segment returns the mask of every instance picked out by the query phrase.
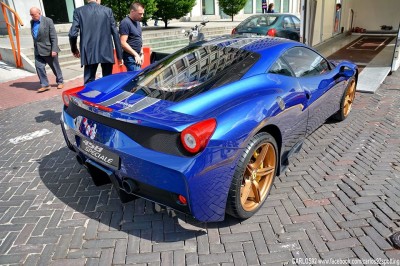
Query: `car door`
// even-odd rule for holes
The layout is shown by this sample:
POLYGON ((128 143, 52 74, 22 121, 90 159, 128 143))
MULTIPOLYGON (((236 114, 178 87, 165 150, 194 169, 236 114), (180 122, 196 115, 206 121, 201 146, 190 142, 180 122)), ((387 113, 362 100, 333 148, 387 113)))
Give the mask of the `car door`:
POLYGON ((280 114, 276 117, 276 121, 274 122, 281 130, 283 142, 282 151, 283 158, 286 157, 287 153, 298 143, 304 139, 306 135, 308 114, 305 106, 308 100, 298 81, 293 72, 287 63, 283 58, 278 58, 269 70, 268 72, 270 79, 275 81, 276 86, 280 88, 282 92, 276 100, 281 110, 280 114))
POLYGON ((344 79, 338 79, 337 70, 332 70, 328 61, 316 52, 306 47, 296 47, 287 51, 283 56, 283 57, 289 64, 298 80, 301 87, 306 93, 308 98, 307 105, 308 111, 307 134, 311 133, 321 125, 333 114, 338 110, 338 105, 344 89, 345 83, 344 79))
POLYGON ((284 16, 282 19, 281 28, 277 33, 277 37, 280 37, 294 40, 298 41, 299 39, 298 37, 299 35, 296 30, 296 26, 291 17, 292 16, 284 16))

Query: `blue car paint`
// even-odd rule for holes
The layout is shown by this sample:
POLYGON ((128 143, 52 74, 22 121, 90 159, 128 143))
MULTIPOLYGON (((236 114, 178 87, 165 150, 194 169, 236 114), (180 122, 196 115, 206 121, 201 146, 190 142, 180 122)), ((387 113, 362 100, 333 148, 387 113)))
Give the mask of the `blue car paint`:
MULTIPOLYGON (((249 140, 258 132, 268 126, 277 127, 282 141, 280 149, 281 163, 295 144, 302 141, 311 127, 310 122, 315 117, 319 121, 327 119, 323 116, 319 117, 319 112, 332 98, 336 99, 342 95, 345 87, 342 80, 333 82, 337 70, 326 74, 325 81, 320 78, 296 78, 273 74, 264 74, 285 49, 303 45, 295 42, 272 39, 269 49, 260 53, 262 58, 238 81, 203 93, 179 102, 159 101, 141 111, 131 114, 122 113, 123 106, 114 106, 114 111, 110 114, 112 118, 125 121, 131 121, 145 126, 177 132, 196 122, 209 117, 216 117, 217 127, 205 150, 194 156, 188 157, 177 156, 152 150, 141 146, 122 132, 97 122, 98 134, 92 139, 96 144, 117 154, 121 159, 121 169, 111 169, 119 181, 125 176, 161 189, 187 197, 191 215, 201 221, 220 221, 224 219, 227 196, 233 175, 239 159, 249 140), (284 103, 285 107, 283 111, 278 103, 278 96, 284 103), (338 86, 336 91, 324 89, 338 86), (312 98, 307 97, 308 92, 312 98)), ((104 78, 90 84, 77 95, 80 99, 100 103, 121 93, 121 87, 139 73, 129 72, 104 78), (93 98, 93 91, 102 92, 93 98)), ((62 118, 67 140, 79 151, 78 139, 88 137, 78 129, 82 121, 73 118, 63 110, 62 118)), ((145 97, 138 95, 132 95, 124 101, 128 104, 134 104, 145 97)), ((339 110, 338 104, 332 104, 328 111, 339 110)), ((354 65, 350 63, 339 63, 354 69, 354 65)), ((254 50, 261 51, 258 46, 254 46, 254 50)), ((81 156, 89 157, 80 152, 81 156)))

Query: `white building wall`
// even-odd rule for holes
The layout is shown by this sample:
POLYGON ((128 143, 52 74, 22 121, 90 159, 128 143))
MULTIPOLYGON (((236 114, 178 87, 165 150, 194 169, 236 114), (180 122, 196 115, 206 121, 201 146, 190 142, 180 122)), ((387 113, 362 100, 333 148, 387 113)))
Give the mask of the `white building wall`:
POLYGON ((323 15, 322 32, 321 41, 324 41, 330 38, 334 35, 334 24, 336 8, 336 0, 326 0, 324 1, 323 2, 323 10, 325 11, 323 15))

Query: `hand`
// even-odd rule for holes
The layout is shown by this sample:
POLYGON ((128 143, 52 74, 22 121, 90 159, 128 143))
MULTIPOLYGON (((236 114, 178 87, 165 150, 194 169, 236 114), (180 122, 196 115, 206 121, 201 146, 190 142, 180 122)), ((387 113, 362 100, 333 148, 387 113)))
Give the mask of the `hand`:
POLYGON ((57 52, 52 51, 51 55, 52 57, 56 57, 57 56, 57 52))
POLYGON ((80 53, 78 49, 74 54, 73 52, 73 56, 77 58, 80 58, 80 53))
POLYGON ((118 65, 121 66, 123 65, 123 61, 121 59, 117 59, 118 65))
POLYGON ((140 55, 136 56, 135 55, 135 60, 136 64, 141 65, 142 63, 142 59, 140 55))

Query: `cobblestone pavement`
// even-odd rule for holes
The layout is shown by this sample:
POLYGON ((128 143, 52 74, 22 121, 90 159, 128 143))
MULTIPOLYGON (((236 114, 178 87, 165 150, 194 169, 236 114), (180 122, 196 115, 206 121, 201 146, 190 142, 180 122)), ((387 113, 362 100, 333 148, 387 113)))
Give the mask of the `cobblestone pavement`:
POLYGON ((10 109, 0 111, 0 264, 24 265, 119 265, 128 264, 151 265, 194 265, 199 264, 222 265, 250 265, 323 264, 332 265, 336 260, 349 258, 353 261, 341 261, 342 265, 357 264, 361 262, 373 264, 388 262, 394 265, 400 265, 400 251, 392 247, 389 236, 400 228, 400 70, 386 79, 376 94, 358 94, 352 113, 343 123, 326 123, 307 139, 300 152, 293 157, 287 171, 276 180, 272 193, 260 211, 252 218, 242 221, 227 217, 224 222, 204 224, 182 215, 164 211, 155 212, 150 203, 141 199, 122 205, 110 185, 95 187, 85 169, 77 163, 72 153, 66 148, 59 125, 59 120, 62 103, 59 96, 10 109), (10 139, 40 130, 45 136, 31 135, 32 139, 20 138, 17 144, 10 143, 10 139))

